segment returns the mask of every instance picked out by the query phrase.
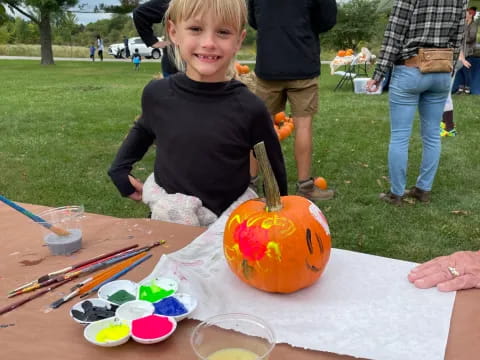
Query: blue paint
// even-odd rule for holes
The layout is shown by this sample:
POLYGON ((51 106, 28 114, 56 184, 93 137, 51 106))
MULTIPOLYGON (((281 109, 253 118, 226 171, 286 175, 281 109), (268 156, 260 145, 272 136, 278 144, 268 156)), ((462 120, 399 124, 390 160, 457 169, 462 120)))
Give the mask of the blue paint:
POLYGON ((170 296, 163 299, 153 304, 155 308, 155 314, 158 314, 168 316, 176 316, 184 314, 188 312, 188 309, 179 301, 175 297, 170 296))

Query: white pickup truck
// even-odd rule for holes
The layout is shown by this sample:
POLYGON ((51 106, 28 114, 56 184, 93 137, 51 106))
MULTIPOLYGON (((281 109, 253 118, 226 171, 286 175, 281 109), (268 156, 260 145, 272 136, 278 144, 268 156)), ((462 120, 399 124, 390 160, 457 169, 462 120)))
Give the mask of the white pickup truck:
MULTIPOLYGON (((128 44, 130 52, 130 55, 134 53, 137 48, 141 56, 147 58, 160 59, 163 54, 162 49, 158 49, 146 46, 146 45, 140 37, 133 37, 128 39, 128 44)), ((108 47, 108 53, 116 58, 125 58, 126 55, 124 43, 118 43, 112 44, 108 47)), ((164 40, 163 36, 158 38, 159 42, 164 40)))

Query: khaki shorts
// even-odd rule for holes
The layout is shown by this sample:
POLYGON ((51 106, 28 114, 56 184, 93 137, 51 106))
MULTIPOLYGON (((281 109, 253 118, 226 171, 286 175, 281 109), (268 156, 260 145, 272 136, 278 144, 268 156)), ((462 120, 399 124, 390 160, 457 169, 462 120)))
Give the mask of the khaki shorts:
POLYGON ((318 77, 310 79, 298 80, 263 80, 257 77, 255 94, 264 101, 269 111, 272 115, 285 110, 285 105, 288 99, 293 117, 312 116, 317 112, 318 106, 318 77))

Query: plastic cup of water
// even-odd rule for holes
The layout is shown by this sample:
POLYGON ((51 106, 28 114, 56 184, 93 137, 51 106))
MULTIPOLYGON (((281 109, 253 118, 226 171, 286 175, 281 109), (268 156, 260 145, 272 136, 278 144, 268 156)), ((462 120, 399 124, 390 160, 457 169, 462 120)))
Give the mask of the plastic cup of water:
POLYGON ((84 216, 84 206, 65 206, 44 211, 37 216, 41 217, 47 223, 61 229, 68 231, 69 235, 59 235, 49 230, 46 226, 42 226, 42 234, 44 242, 48 245, 50 252, 54 255, 68 255, 80 249, 83 235, 82 230, 82 220, 84 216))
POLYGON ((195 327, 191 335, 190 342, 194 352, 199 360, 227 360, 231 359, 246 360, 267 360, 274 347, 276 342, 273 330, 269 324, 261 318, 247 314, 237 313, 224 314, 217 315, 207 319, 195 327))

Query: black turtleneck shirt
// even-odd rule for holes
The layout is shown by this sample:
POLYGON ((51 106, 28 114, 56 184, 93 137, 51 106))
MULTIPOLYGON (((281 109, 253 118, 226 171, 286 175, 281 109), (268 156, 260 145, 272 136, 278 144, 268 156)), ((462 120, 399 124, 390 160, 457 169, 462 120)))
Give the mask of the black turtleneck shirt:
POLYGON ((132 128, 120 148, 108 173, 123 196, 131 195, 135 190, 127 178, 134 163, 141 159, 152 144, 156 145, 154 173, 156 183, 170 193, 179 193, 195 196, 202 200, 203 205, 219 215, 247 189, 250 180, 249 167, 249 154, 255 144, 264 141, 271 164, 279 186, 281 195, 287 195, 287 184, 285 167, 280 145, 269 114, 263 102, 246 88, 244 84, 235 80, 216 83, 195 82, 182 73, 178 73, 165 79, 152 81, 145 87, 142 97, 142 115, 132 128))

